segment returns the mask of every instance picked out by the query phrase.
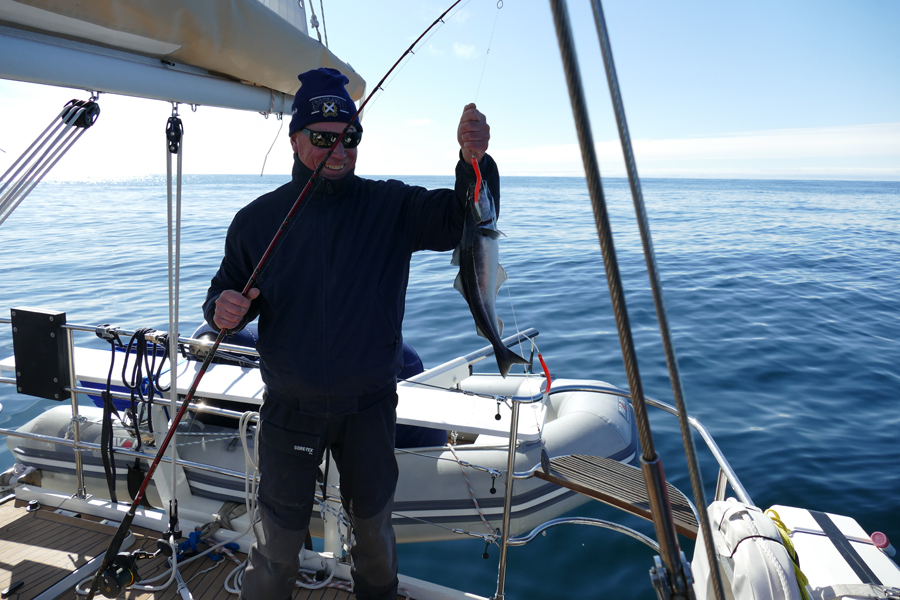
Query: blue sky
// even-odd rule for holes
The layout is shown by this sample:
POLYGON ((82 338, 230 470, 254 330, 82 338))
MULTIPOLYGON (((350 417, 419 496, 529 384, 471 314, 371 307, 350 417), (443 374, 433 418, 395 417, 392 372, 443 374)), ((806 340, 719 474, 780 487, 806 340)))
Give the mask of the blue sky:
MULTIPOLYGON (((900 180, 900 1, 881 0, 726 3, 706 1, 616 0, 604 5, 639 170, 644 177, 720 177, 900 180)), ((465 103, 476 100, 492 127, 491 151, 505 175, 583 175, 572 118, 548 2, 533 0, 506 0, 498 11, 496 0, 471 0, 428 39, 373 101, 364 117, 365 136, 360 151, 358 172, 370 175, 452 174, 456 150, 455 125, 465 103)), ((64 158, 54 173, 57 178, 83 177, 84 172, 102 178, 165 172, 162 132, 171 108, 163 103, 103 96, 99 123, 79 142, 80 152, 64 158)), ((449 3, 422 0, 382 3, 360 0, 325 1, 325 16, 330 48, 365 77, 371 88, 410 43, 449 3)), ((202 107, 195 113, 182 109, 186 132, 184 168, 188 173, 258 173, 271 143, 276 141, 265 172, 286 173, 291 165, 287 136, 276 119, 202 107)), ((569 3, 602 173, 613 176, 625 174, 589 1, 569 3)), ((5 167, 46 125, 66 100, 84 93, 27 84, 0 82, 0 103, 23 118, 7 119, 0 131, 0 167, 5 167)))

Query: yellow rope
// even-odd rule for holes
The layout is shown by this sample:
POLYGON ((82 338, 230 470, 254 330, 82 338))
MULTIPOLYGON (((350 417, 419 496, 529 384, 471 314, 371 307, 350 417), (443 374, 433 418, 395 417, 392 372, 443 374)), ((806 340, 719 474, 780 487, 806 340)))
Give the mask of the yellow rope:
POLYGON ((782 521, 776 511, 769 509, 764 513, 774 522, 778 530, 784 546, 787 551, 792 563, 796 578, 800 588, 801 595, 804 600, 811 600, 807 591, 808 579, 803 573, 800 568, 799 559, 790 537, 790 530, 782 521))

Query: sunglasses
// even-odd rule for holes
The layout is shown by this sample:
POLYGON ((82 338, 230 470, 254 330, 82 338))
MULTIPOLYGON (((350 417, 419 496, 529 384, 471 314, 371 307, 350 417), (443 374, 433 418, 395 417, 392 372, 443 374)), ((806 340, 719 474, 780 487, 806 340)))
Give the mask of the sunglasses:
MULTIPOLYGON (((339 133, 313 131, 303 127, 301 130, 308 138, 313 146, 320 148, 329 148, 335 145, 341 134, 339 133)), ((357 147, 361 140, 362 132, 358 131, 347 131, 340 140, 345 149, 351 149, 357 147)))

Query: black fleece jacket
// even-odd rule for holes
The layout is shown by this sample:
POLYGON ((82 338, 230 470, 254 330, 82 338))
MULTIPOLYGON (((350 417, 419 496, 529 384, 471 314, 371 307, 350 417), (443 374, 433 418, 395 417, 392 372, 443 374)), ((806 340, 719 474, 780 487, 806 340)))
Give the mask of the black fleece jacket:
MULTIPOLYGON (((447 251, 458 245, 463 227, 466 192, 476 176, 470 164, 458 161, 455 189, 428 190, 394 180, 376 181, 361 178, 352 173, 338 180, 319 179, 318 187, 304 201, 258 279, 259 293, 241 327, 259 315, 258 351, 268 399, 305 414, 333 416, 361 411, 393 393, 402 363, 402 325, 411 254, 419 250, 447 251)), ((248 204, 236 214, 227 233, 224 258, 210 286, 203 308, 206 321, 214 327, 215 300, 225 289, 242 290, 268 245, 313 172, 295 158, 292 181, 248 204)), ((495 200, 499 203, 499 176, 493 159, 486 155, 479 166, 495 200)))

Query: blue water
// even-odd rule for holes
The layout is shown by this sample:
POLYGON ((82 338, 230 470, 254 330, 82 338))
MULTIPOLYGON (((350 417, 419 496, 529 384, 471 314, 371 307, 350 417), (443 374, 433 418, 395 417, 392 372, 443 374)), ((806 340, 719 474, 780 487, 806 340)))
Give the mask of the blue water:
MULTIPOLYGON (((788 504, 855 516, 866 531, 881 530, 900 542, 900 478, 897 465, 900 415, 900 183, 648 179, 642 183, 688 408, 709 428, 757 505, 788 504)), ((0 229, 0 308, 36 306, 67 311, 69 322, 167 329, 165 185, 160 177, 122 182, 42 184, 0 229)), ((507 178, 502 180, 501 259, 511 277, 500 296, 499 309, 508 328, 538 327, 540 347, 554 375, 605 380, 625 388, 627 384, 585 183, 578 178, 507 178)), ((511 549, 507 598, 554 599, 561 584, 571 597, 654 598, 647 575, 652 552, 633 541, 599 529, 556 528, 526 547, 511 549)), ((199 323, 199 307, 221 255, 225 230, 237 208, 286 180, 284 176, 197 176, 188 178, 184 189, 181 331, 189 334, 199 323)), ((447 255, 422 253, 413 260, 404 334, 430 366, 482 346, 461 296, 452 287, 454 273, 447 255)), ((672 395, 626 180, 604 180, 645 393, 667 401, 672 395)), ((475 539, 400 548, 401 572, 489 597, 495 588, 498 551, 483 561, 484 546, 475 539)), ((654 436, 671 482, 689 491, 676 421, 662 413, 653 415, 654 436)), ((11 386, 0 386, 0 427, 15 427, 50 407, 50 402, 16 395, 11 386)), ((576 514, 615 519, 613 510, 589 503, 576 514)), ((711 495, 716 471, 707 452, 700 458, 711 495)), ((12 355, 11 331, 0 329, 0 358, 12 355)), ((410 177, 405 180, 431 187, 449 185, 449 178, 410 177)), ((5 446, 0 446, 0 467, 13 462, 5 446)), ((649 525, 625 519, 649 534, 649 525)), ((82 343, 104 345, 85 336, 82 343)))

